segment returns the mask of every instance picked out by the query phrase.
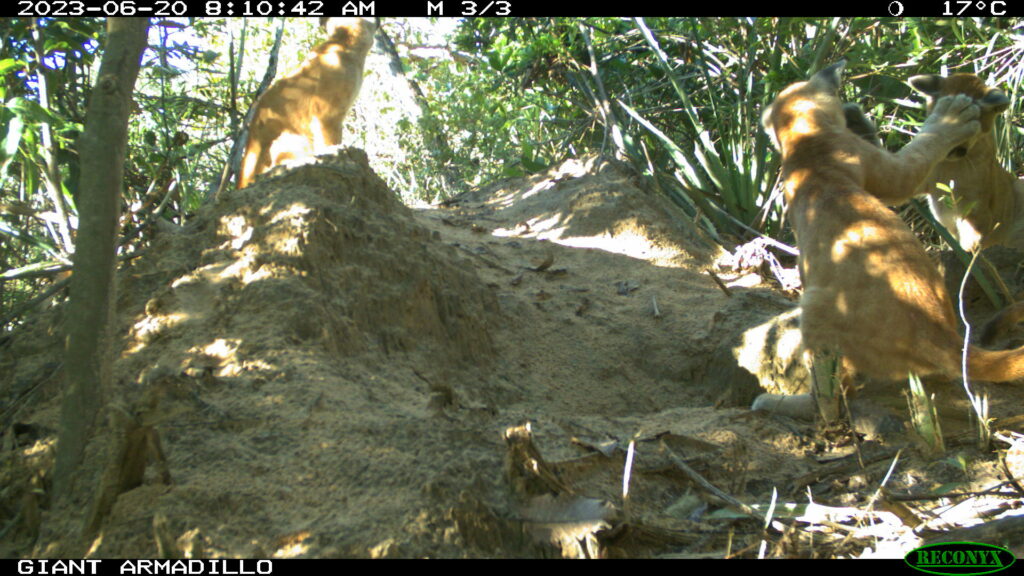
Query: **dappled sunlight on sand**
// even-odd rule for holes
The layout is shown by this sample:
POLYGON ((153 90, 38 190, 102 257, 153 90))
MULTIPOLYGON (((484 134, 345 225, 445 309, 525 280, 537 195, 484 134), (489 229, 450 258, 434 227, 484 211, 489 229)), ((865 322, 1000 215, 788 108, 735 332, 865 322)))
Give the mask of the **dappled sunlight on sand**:
POLYGON ((132 334, 134 337, 134 344, 129 347, 125 352, 127 354, 133 354, 139 351, 162 334, 171 329, 182 324, 188 319, 188 315, 183 313, 172 313, 161 315, 148 315, 144 316, 132 326, 132 334))
POLYGON ((672 201, 663 194, 650 189, 642 176, 619 164, 592 158, 567 161, 544 172, 518 180, 510 180, 468 194, 459 199, 458 204, 463 210, 487 212, 486 229, 496 238, 546 240, 567 247, 599 250, 636 259, 661 267, 678 268, 697 261, 707 264, 717 255, 717 249, 708 244, 689 219, 673 217, 672 201))
POLYGON ((615 229, 606 230, 599 234, 587 236, 569 235, 567 226, 561 225, 561 215, 553 215, 546 218, 530 220, 526 232, 521 226, 514 229, 498 228, 493 231, 493 235, 499 237, 525 237, 551 241, 566 247, 599 249, 610 253, 623 255, 667 267, 678 267, 676 259, 686 254, 678 246, 668 246, 656 243, 646 234, 644 229, 627 220, 617 223, 615 229))

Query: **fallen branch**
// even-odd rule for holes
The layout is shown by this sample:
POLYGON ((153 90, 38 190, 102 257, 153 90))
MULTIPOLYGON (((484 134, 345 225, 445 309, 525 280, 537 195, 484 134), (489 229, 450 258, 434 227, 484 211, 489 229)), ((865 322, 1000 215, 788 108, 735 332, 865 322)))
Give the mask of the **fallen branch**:
POLYGON ((701 489, 710 494, 721 501, 730 508, 747 515, 761 522, 765 522, 765 517, 751 507, 732 496, 717 488, 689 466, 666 445, 662 442, 662 446, 674 466, 682 472, 701 489))

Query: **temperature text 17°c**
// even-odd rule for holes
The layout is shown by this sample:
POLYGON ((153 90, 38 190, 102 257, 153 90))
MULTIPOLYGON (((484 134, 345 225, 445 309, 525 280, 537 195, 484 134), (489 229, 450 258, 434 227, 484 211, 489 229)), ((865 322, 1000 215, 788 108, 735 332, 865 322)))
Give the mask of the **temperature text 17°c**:
POLYGON ((1004 0, 946 0, 942 3, 943 9, 941 15, 946 16, 980 16, 984 15, 999 16, 1005 15, 1007 2, 1004 0))

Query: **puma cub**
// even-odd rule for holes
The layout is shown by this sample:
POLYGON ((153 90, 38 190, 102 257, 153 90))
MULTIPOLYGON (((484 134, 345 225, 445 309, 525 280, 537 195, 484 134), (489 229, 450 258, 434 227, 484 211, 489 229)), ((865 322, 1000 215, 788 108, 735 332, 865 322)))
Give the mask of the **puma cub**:
POLYGON ((1024 185, 1000 165, 997 158, 995 134, 992 130, 995 118, 1009 106, 1010 100, 1000 89, 986 86, 982 80, 973 74, 956 74, 949 77, 922 75, 911 77, 909 83, 926 97, 929 110, 933 108, 937 99, 947 95, 964 94, 974 99, 981 109, 981 135, 954 149, 952 153, 938 165, 919 192, 927 193, 931 210, 936 217, 957 239, 966 250, 1006 243, 1024 249, 1024 185), (952 207, 942 201, 947 192, 938 188, 937 184, 949 185, 952 207))
POLYGON ((256 176, 288 160, 309 156, 341 143, 343 120, 354 102, 361 87, 365 60, 372 46, 377 26, 373 19, 353 18, 321 18, 321 23, 329 33, 328 39, 313 50, 313 54, 295 71, 275 81, 258 100, 249 127, 249 133, 236 187, 240 189, 252 183, 256 176))
MULTIPOLYGON (((846 366, 861 374, 882 379, 904 379, 910 371, 922 376, 937 373, 953 376, 959 374, 962 339, 952 304, 940 274, 912 232, 882 200, 909 196, 908 192, 918 189, 932 169, 956 147, 980 133, 979 109, 967 95, 939 98, 919 134, 898 153, 890 154, 848 128, 844 107, 838 96, 843 61, 783 90, 764 114, 764 124, 782 154, 782 175, 787 212, 797 238, 803 282, 801 332, 805 348, 812 353, 825 352, 842 354, 846 366)), ((970 377, 988 381, 1009 381, 1024 377, 1024 349, 994 352, 972 346, 969 352, 968 369, 970 377)))

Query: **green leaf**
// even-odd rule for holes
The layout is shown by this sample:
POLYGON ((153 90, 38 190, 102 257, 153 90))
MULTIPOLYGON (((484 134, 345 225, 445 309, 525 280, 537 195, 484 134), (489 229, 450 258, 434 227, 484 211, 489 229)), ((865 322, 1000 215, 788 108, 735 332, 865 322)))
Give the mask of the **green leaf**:
POLYGON ((23 61, 10 58, 0 60, 0 75, 5 75, 14 70, 21 69, 25 69, 27 64, 23 61))
POLYGON ((5 173, 8 166, 11 161, 17 154, 21 141, 24 128, 24 123, 19 116, 14 116, 7 125, 7 129, 3 140, 0 144, 0 173, 5 173))

